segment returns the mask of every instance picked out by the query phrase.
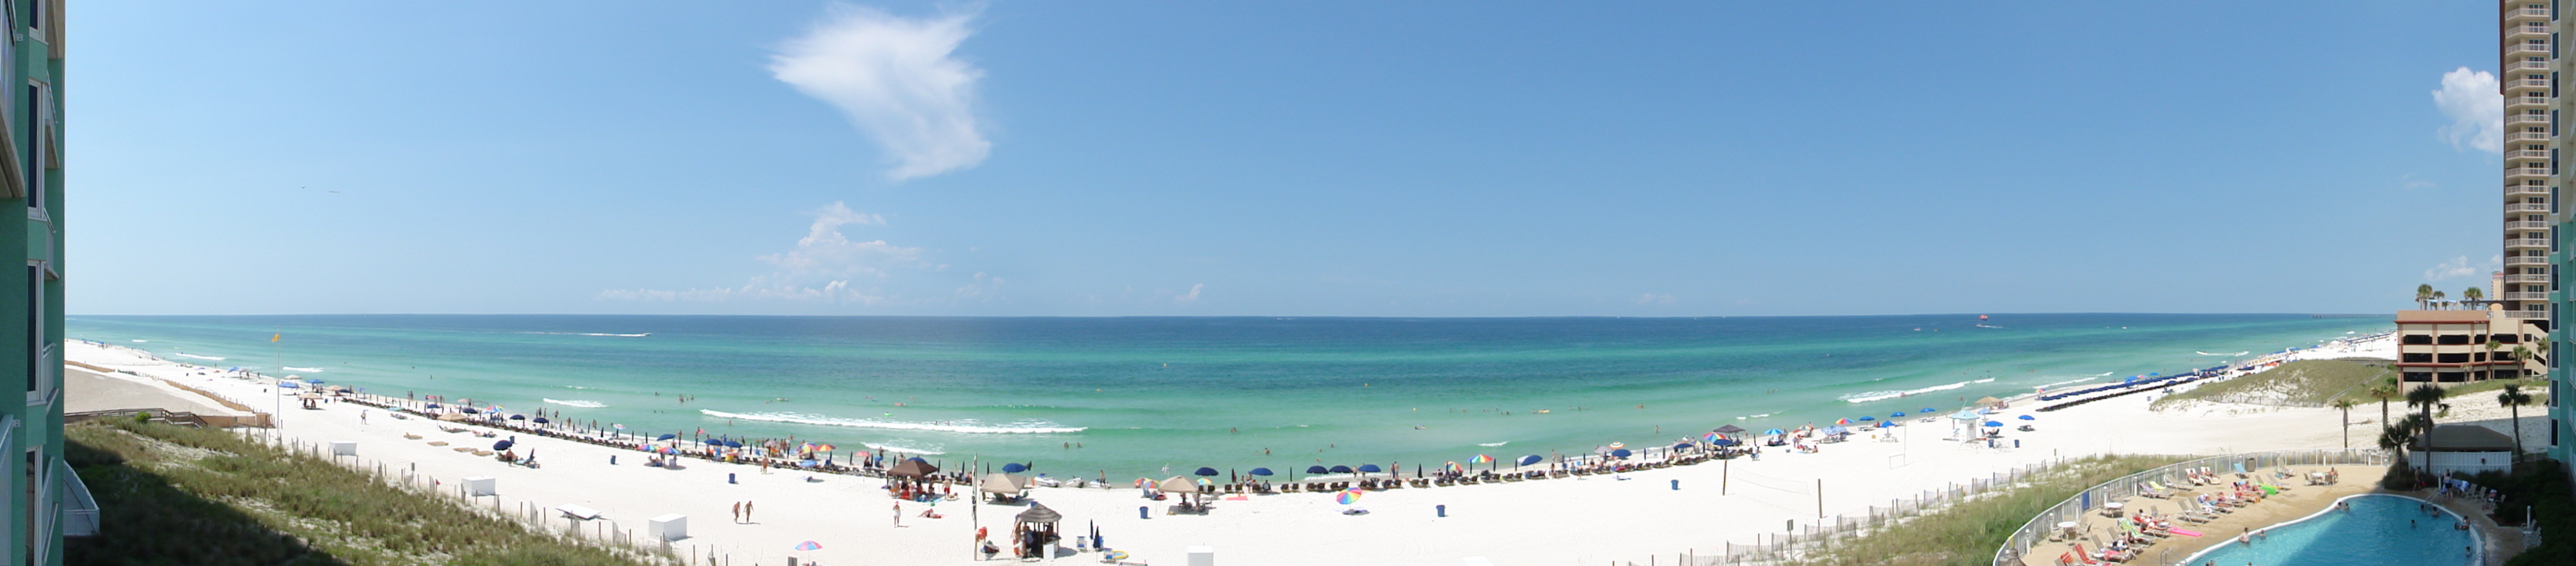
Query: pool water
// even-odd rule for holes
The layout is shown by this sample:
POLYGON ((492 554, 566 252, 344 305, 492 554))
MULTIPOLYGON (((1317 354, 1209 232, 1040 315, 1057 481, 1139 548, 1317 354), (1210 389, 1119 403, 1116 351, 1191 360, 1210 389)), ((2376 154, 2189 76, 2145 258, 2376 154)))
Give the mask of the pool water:
POLYGON ((2462 518, 2444 509, 2436 516, 2423 510, 2424 502, 2410 497, 2374 494, 2347 497, 2351 510, 2329 510, 2302 520, 2269 528, 2269 537, 2258 538, 2250 545, 2232 542, 2235 533, 2211 533, 2207 536, 2228 536, 2230 542, 2194 556, 2184 564, 2201 566, 2213 563, 2223 566, 2308 566, 2353 565, 2422 566, 2474 564, 2476 557, 2468 551, 2473 545, 2471 531, 2456 530, 2454 526, 2462 518))

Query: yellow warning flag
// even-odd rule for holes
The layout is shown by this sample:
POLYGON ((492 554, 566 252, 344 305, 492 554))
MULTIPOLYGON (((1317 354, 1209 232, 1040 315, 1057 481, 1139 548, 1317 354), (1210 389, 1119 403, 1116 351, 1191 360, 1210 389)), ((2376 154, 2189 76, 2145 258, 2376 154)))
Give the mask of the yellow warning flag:
POLYGON ((278 334, 273 334, 271 341, 275 342, 279 341, 282 337, 282 333, 278 334))

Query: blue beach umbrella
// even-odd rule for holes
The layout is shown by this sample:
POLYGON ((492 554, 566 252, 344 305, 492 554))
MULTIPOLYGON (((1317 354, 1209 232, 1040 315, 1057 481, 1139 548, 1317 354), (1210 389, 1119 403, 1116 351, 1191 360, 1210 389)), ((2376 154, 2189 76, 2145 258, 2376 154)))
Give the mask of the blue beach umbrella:
POLYGON ((1611 451, 1611 456, 1619 458, 1625 458, 1630 457, 1633 453, 1629 450, 1624 448, 1611 451))
MULTIPOLYGON (((744 445, 737 441, 728 440, 723 443, 727 448, 740 448, 744 445)), ((914 459, 918 461, 918 458, 914 459)))
POLYGON ((1269 476, 1274 475, 1273 471, 1265 467, 1261 467, 1259 468, 1255 468, 1246 473, 1250 475, 1259 476, 1269 476))
POLYGON ((478 414, 482 411, 469 407, 459 409, 464 413, 469 414, 478 414))
POLYGON ((1983 423, 1983 426, 1994 427, 1998 427, 2003 426, 2003 423, 1996 421, 1987 421, 1983 423))
POLYGON ((531 420, 538 424, 546 424, 550 423, 549 419, 545 417, 537 417, 531 420))
POLYGON ((2021 420, 2036 420, 2035 416, 2029 415, 2020 415, 2018 418, 2021 420))
POLYGON ((1002 468, 1005 473, 1016 473, 1026 471, 1028 467, 1020 463, 1007 463, 1002 468))
POLYGON ((1927 407, 1920 410, 1919 412, 1924 413, 1930 413, 1937 412, 1937 408, 1927 407))
POLYGON ((1526 455, 1517 460, 1518 465, 1525 466, 1531 465, 1539 462, 1544 459, 1538 455, 1526 455))
POLYGON ((284 388, 297 388, 300 386, 292 381, 280 381, 277 387, 284 388))
POLYGON ((514 442, 510 440, 502 440, 496 442, 493 447, 494 450, 507 450, 513 446, 514 442))
POLYGON ((1827 434, 1844 434, 1850 431, 1845 427, 1836 425, 1838 426, 1829 426, 1821 431, 1827 434))
POLYGON ((1675 450, 1682 450, 1687 449, 1693 447, 1693 445, 1689 443, 1678 443, 1671 447, 1675 450))
POLYGON ((704 444, 714 446, 722 446, 724 442, 721 438, 708 438, 701 441, 704 444))
MULTIPOLYGON (((911 458, 906 459, 906 461, 928 463, 927 461, 920 457, 916 456, 911 458)), ((739 443, 728 441, 728 447, 740 447, 739 443)))
POLYGON ((1330 473, 1351 473, 1355 471, 1347 465, 1336 465, 1331 467, 1327 471, 1330 473))
POLYGON ((1364 473, 1377 473, 1382 471, 1382 468, 1374 464, 1364 464, 1356 468, 1356 471, 1364 473))
POLYGON ((528 418, 523 414, 514 414, 509 417, 510 420, 525 420, 528 418))
POLYGON ((1305 473, 1312 474, 1317 474, 1330 473, 1331 471, 1323 466, 1317 465, 1309 466, 1305 471, 1305 473))
POLYGON ((1765 431, 1764 434, 1769 435, 1778 435, 1786 433, 1781 429, 1773 428, 1765 431))
POLYGON ((1865 421, 1875 420, 1875 417, 1873 416, 1864 415, 1856 420, 1865 421))
POLYGON ((659 436, 656 440, 671 440, 677 438, 676 434, 667 433, 659 436))
POLYGON ((1732 446, 1740 444, 1740 442, 1732 439, 1721 438, 1711 443, 1721 446, 1732 446))
POLYGON ((441 408, 441 405, 433 403, 429 404, 426 404, 425 407, 431 409, 441 408))
POLYGON ((1907 413, 1899 411, 1890 415, 1890 418, 1900 418, 1904 417, 1907 413))
POLYGON ((1204 476, 1211 476, 1218 475, 1219 472, 1210 467, 1200 467, 1194 473, 1195 475, 1204 476))

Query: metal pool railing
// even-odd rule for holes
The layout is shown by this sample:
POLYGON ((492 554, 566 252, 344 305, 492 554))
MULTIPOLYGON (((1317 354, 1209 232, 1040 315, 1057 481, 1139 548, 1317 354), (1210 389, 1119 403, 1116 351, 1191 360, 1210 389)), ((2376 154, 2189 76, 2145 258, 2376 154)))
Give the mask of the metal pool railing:
POLYGON ((2046 539, 2047 532, 2060 522, 2074 520, 2106 503, 2124 500, 2139 493, 2139 484, 2151 481, 2168 484, 2189 483, 2186 470, 2203 467, 2218 471, 2235 472, 2239 463, 2249 472, 2281 466, 2346 465, 2389 465, 2392 457, 2381 449, 2336 448, 2262 451, 2215 456, 2180 462, 2141 472, 2095 485, 2038 514, 2014 532, 1997 552, 1992 563, 1996 566, 2021 566, 2023 556, 2032 547, 2046 539))

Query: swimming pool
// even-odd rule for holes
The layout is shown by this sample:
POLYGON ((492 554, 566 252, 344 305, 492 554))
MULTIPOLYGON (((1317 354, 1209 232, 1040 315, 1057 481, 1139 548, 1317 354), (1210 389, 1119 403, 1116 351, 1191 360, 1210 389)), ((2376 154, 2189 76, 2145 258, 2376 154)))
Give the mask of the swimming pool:
POLYGON ((2411 497, 2367 493, 2341 499, 2352 507, 2347 511, 2333 509, 2269 528, 2269 535, 2247 545, 2230 542, 2193 556, 2183 564, 2200 566, 2212 563, 2227 566, 2250 564, 2264 566, 2388 565, 2461 565, 2478 563, 2471 532, 2454 529, 2461 517, 2444 509, 2438 517, 2423 510, 2424 502, 2411 497))

